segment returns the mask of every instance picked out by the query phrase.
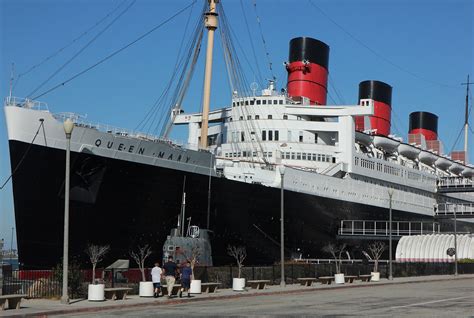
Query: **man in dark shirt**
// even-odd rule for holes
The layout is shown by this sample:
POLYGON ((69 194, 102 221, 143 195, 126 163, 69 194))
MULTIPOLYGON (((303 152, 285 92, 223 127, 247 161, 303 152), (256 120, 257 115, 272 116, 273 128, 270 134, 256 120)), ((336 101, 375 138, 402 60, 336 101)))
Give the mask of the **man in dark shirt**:
POLYGON ((190 284, 193 273, 192 271, 191 264, 188 260, 185 265, 181 270, 181 281, 182 287, 179 294, 179 297, 183 297, 182 296, 183 291, 187 291, 187 296, 190 297, 190 284))
POLYGON ((168 259, 168 263, 167 261, 163 266, 164 273, 167 285, 168 294, 168 298, 171 298, 173 287, 175 283, 175 279, 177 272, 177 266, 175 262, 173 262, 173 257, 169 255, 168 259))

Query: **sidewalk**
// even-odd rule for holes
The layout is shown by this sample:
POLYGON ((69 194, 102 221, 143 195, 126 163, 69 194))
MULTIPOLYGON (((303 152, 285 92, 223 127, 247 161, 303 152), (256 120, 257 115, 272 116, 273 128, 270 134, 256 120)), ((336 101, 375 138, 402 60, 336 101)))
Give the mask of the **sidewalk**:
POLYGON ((235 292, 230 289, 223 289, 219 290, 215 293, 194 295, 190 298, 185 297, 168 299, 167 297, 153 298, 141 298, 136 295, 129 295, 126 300, 119 300, 113 301, 109 300, 101 302, 90 302, 84 299, 74 300, 68 305, 61 304, 59 300, 37 299, 23 300, 21 304, 21 309, 0 311, 0 317, 28 317, 64 314, 96 313, 95 312, 137 308, 141 308, 186 302, 204 301, 220 299, 228 299, 249 297, 280 294, 292 294, 314 292, 323 292, 327 290, 355 288, 359 288, 380 287, 395 284, 408 284, 439 281, 474 279, 474 274, 468 275, 460 275, 457 277, 444 275, 442 276, 430 276, 395 278, 392 282, 383 278, 380 282, 362 282, 358 281, 351 284, 335 285, 324 285, 317 283, 310 287, 306 287, 296 284, 288 285, 283 288, 279 286, 269 286, 264 290, 258 290, 248 289, 242 292, 235 292))

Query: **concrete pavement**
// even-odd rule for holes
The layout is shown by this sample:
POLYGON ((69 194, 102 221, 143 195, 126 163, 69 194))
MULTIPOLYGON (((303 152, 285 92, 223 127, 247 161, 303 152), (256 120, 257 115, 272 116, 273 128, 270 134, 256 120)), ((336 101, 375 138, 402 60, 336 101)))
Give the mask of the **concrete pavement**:
MULTIPOLYGON (((462 302, 464 306, 453 306, 459 316, 467 316, 474 315, 474 275, 461 275, 457 277, 451 276, 433 276, 397 278, 393 281, 383 280, 376 282, 363 283, 358 281, 352 284, 336 285, 322 285, 318 283, 311 287, 305 287, 298 285, 288 285, 284 288, 277 286, 270 286, 264 290, 255 290, 249 289, 244 292, 235 292, 227 289, 219 290, 214 294, 205 294, 195 295, 191 298, 175 298, 171 299, 163 298, 141 298, 133 295, 124 300, 97 302, 89 302, 85 300, 77 300, 68 305, 63 305, 57 300, 35 299, 23 300, 21 310, 8 310, 0 313, 0 317, 6 316, 17 317, 22 316, 81 315, 107 317, 115 315, 144 317, 158 313, 178 314, 183 311, 176 309, 184 309, 187 315, 207 316, 212 315, 251 315, 268 314, 273 315, 282 314, 282 309, 291 308, 286 314, 293 314, 313 315, 312 309, 325 309, 329 315, 340 314, 354 314, 353 308, 358 304, 357 313, 366 316, 363 312, 368 310, 377 315, 384 315, 383 312, 378 313, 375 309, 388 309, 387 304, 397 312, 405 312, 416 311, 426 305, 433 307, 462 302), (362 304, 369 304, 366 309, 362 304), (329 305, 334 304, 334 309, 329 305)), ((427 317, 432 313, 428 307, 427 311, 427 317)))

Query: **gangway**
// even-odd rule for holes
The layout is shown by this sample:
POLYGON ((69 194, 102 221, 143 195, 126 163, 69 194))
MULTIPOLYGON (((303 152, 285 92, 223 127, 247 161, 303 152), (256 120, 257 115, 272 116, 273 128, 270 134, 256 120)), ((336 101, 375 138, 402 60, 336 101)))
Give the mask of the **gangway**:
MULTIPOLYGON (((343 238, 372 239, 389 240, 390 228, 389 221, 385 220, 340 220, 340 227, 338 230, 338 238, 345 239, 343 238)), ((401 236, 405 236, 427 234, 440 233, 440 225, 438 222, 426 221, 392 221, 392 238, 397 241, 401 236)))
POLYGON ((468 177, 439 177, 437 181, 437 192, 439 193, 474 192, 474 177, 466 178, 468 177))
POLYGON ((435 206, 434 213, 435 217, 442 218, 452 218, 456 215, 456 218, 474 218, 474 203, 440 203, 435 206))

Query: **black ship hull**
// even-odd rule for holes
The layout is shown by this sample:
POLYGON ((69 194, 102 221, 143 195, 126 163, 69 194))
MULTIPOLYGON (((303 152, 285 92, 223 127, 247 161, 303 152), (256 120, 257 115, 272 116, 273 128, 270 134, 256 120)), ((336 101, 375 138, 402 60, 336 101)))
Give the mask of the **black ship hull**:
MULTIPOLYGON (((84 261, 86 244, 110 245, 111 249, 104 264, 120 258, 129 258, 129 252, 139 244, 150 244, 156 253, 149 260, 161 259, 162 246, 171 229, 175 227, 181 207, 184 179, 185 175, 186 217, 192 217, 192 224, 206 229, 208 220, 210 229, 214 232, 212 247, 214 264, 228 264, 232 261, 226 254, 226 245, 239 244, 247 248, 249 264, 269 264, 279 260, 280 214, 280 189, 230 180, 222 177, 212 177, 210 207, 208 215, 208 194, 209 176, 152 166, 82 153, 71 153, 70 253, 71 257, 84 261)), ((19 165, 13 176, 13 187, 19 260, 24 269, 49 268, 61 262, 63 240, 65 154, 63 150, 28 144, 10 140, 10 151, 12 170, 19 165)), ((389 217, 386 209, 289 191, 285 191, 285 245, 288 255, 292 252, 301 252, 304 257, 321 257, 321 247, 335 240, 340 220, 349 219, 384 220, 389 217)), ((393 210, 394 220, 433 220, 426 216, 393 210)))

